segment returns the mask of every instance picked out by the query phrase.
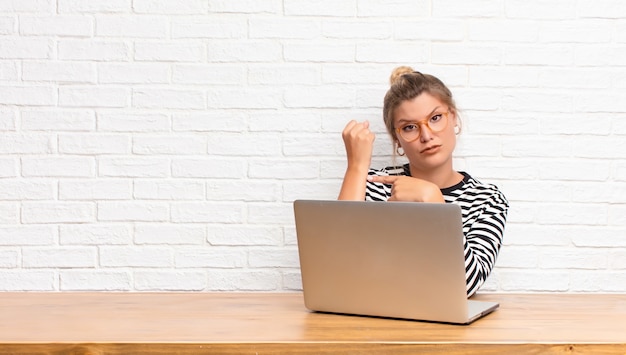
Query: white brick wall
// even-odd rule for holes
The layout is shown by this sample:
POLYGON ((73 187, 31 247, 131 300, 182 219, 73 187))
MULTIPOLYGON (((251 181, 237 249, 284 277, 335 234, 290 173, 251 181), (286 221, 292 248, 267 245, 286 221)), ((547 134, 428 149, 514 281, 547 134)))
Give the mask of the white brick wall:
POLYGON ((298 198, 336 198, 345 164, 340 132, 348 119, 370 120, 376 133, 374 166, 390 164, 391 148, 381 120, 381 105, 391 68, 407 64, 440 77, 451 87, 461 108, 464 128, 455 157, 457 168, 500 186, 512 203, 504 248, 485 290, 511 292, 626 292, 626 2, 615 0, 393 0, 306 1, 302 0, 194 0, 179 2, 160 0, 3 0, 0 9, 0 290, 54 291, 287 291, 301 288, 291 202, 298 198))

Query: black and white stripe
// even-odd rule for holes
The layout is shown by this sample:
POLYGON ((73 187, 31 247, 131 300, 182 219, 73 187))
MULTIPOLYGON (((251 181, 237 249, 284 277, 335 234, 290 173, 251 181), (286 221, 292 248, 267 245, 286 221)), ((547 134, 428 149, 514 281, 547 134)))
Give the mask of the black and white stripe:
MULTIPOLYGON (((474 294, 485 281, 491 272, 493 268, 502 244, 503 236, 509 204, 502 192, 494 185, 484 184, 473 178, 465 172, 461 172, 463 179, 459 184, 441 190, 446 203, 454 203, 460 205, 462 212, 462 221, 464 237, 464 244, 467 292, 468 297, 474 294)), ((379 183, 368 182, 366 188, 366 201, 386 201, 391 195, 391 185, 379 183)), ((389 167, 380 170, 370 169, 369 175, 377 175, 381 176, 398 175, 410 176, 409 165, 389 167)))

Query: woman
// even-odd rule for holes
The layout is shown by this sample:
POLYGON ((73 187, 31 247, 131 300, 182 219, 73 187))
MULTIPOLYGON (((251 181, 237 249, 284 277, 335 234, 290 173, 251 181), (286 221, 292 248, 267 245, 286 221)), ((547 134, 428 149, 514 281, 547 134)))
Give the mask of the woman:
POLYGON ((399 67, 393 70, 390 80, 391 86, 384 98, 383 116, 386 127, 394 145, 394 152, 401 156, 407 155, 408 163, 402 166, 390 167, 378 170, 370 168, 374 137, 367 122, 349 121, 342 134, 347 154, 348 164, 339 196, 339 200, 404 201, 459 204, 462 210, 467 289, 468 298, 474 294, 485 281, 492 270, 501 246, 508 208, 508 201, 496 186, 481 183, 465 172, 458 172, 453 169, 453 153, 456 143, 456 135, 460 133, 460 122, 456 105, 448 88, 434 76, 417 72, 409 67, 399 67))

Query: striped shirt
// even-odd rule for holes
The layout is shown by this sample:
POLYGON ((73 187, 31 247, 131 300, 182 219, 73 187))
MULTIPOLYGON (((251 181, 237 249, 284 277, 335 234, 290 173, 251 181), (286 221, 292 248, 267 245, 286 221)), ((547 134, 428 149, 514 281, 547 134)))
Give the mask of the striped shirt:
MULTIPOLYGON (((462 212, 462 218, 466 276, 466 287, 468 297, 472 296, 485 281, 492 270, 502 244, 504 229, 509 205, 507 200, 500 190, 494 185, 484 184, 473 178, 465 172, 460 172, 463 176, 463 180, 455 185, 441 190, 446 203, 454 203, 460 205, 462 212)), ((367 182, 365 200, 370 201, 386 201, 391 195, 391 185, 371 182, 367 182)), ((368 175, 387 176, 391 175, 410 176, 409 164, 403 166, 389 167, 380 170, 370 169, 368 175)))

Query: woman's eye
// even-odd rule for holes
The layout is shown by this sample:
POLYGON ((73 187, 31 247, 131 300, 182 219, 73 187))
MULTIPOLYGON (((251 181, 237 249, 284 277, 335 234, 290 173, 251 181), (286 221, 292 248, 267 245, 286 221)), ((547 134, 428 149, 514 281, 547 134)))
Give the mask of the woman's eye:
POLYGON ((430 121, 432 122, 436 122, 440 120, 441 120, 442 116, 442 114, 438 114, 436 115, 432 117, 431 117, 430 121))
POLYGON ((413 131, 417 129, 417 125, 413 124, 411 124, 403 126, 402 130, 405 131, 413 131))

